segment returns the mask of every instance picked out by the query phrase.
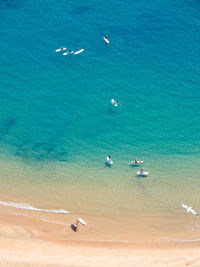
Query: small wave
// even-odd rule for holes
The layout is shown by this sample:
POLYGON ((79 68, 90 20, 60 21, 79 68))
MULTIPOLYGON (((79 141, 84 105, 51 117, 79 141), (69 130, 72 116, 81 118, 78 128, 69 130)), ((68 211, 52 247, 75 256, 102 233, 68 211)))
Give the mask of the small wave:
POLYGON ((25 203, 21 203, 9 202, 0 201, 0 205, 11 207, 17 208, 19 209, 23 209, 35 211, 44 212, 52 213, 63 214, 67 214, 70 212, 63 209, 43 209, 37 208, 25 203))

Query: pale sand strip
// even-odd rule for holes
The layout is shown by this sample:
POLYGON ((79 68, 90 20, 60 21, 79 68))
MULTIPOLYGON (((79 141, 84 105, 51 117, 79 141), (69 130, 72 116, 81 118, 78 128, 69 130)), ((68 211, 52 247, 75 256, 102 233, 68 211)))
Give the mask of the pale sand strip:
POLYGON ((84 267, 82 266, 100 267, 104 266, 109 267, 117 266, 121 267, 128 266, 126 267, 172 266, 176 267, 189 266, 200 266, 200 249, 199 242, 176 243, 164 243, 156 244, 150 240, 148 243, 141 243, 133 237, 134 242, 120 242, 112 241, 106 242, 102 241, 98 241, 101 237, 101 233, 96 235, 92 231, 88 231, 89 227, 80 229, 76 234, 70 228, 70 223, 75 215, 68 215, 63 217, 51 214, 48 216, 45 214, 31 212, 27 214, 27 212, 22 216, 14 214, 8 214, 6 209, 1 209, 0 214, 0 266, 73 266, 84 267), (97 241, 86 241, 86 238, 93 240, 97 241), (42 220, 45 216, 46 221, 42 220), (81 241, 76 239, 83 239, 81 241))
POLYGON ((124 249, 123 247, 115 249, 107 248, 105 243, 105 248, 87 247, 79 245, 73 247, 69 245, 63 246, 55 244, 50 242, 38 240, 28 240, 4 239, 0 238, 0 244, 5 248, 0 250, 0 265, 3 266, 81 266, 97 266, 95 267, 106 266, 110 267, 119 266, 139 266, 143 267, 156 266, 172 266, 176 267, 189 266, 200 266, 200 252, 198 248, 184 249, 179 248, 161 249, 124 249))
MULTIPOLYGON (((74 242, 66 242, 66 244, 61 245, 56 243, 56 240, 49 241, 41 240, 33 238, 29 232, 22 228, 15 228, 5 225, 3 231, 6 237, 0 237, 0 266, 81 266, 79 267, 88 266, 97 266, 95 267, 106 266, 110 267, 119 266, 142 266, 172 266, 176 267, 189 266, 200 266, 200 248, 176 248, 172 245, 167 248, 159 249, 152 246, 154 248, 131 248, 124 248, 122 244, 108 244, 105 242, 99 246, 94 243, 92 245, 84 243, 74 242)), ((136 243, 134 247, 138 247, 136 243)))

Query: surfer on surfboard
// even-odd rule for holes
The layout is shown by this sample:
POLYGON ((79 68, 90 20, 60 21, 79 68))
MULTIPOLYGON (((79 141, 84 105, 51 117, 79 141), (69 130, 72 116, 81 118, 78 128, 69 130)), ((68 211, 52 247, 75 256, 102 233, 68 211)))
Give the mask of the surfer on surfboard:
POLYGON ((117 102, 113 99, 111 99, 111 104, 116 107, 118 106, 117 102))
POLYGON ((62 52, 66 50, 67 48, 62 47, 60 48, 55 50, 55 52, 62 52))
POLYGON ((75 52, 70 49, 68 49, 68 51, 62 54, 65 56, 70 55, 74 53, 75 52))
POLYGON ((106 157, 106 165, 109 165, 109 167, 113 164, 113 160, 111 159, 110 155, 106 157))
POLYGON ((107 36, 106 34, 103 38, 106 43, 109 44, 110 43, 108 39, 107 40, 107 36))
POLYGON ((85 50, 83 48, 82 50, 79 46, 78 49, 74 54, 76 55, 81 53, 85 50))

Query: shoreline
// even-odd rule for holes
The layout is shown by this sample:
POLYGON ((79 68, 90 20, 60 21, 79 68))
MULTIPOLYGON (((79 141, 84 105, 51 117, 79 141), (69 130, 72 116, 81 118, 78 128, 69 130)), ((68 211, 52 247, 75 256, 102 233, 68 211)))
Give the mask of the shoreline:
POLYGON ((200 266, 200 237, 199 218, 186 213, 181 207, 180 200, 188 203, 188 198, 194 209, 197 202, 198 186, 196 186, 191 195, 190 180, 184 180, 184 185, 177 192, 177 181, 153 177, 147 180, 139 180, 131 176, 126 176, 125 180, 119 176, 111 176, 110 172, 106 172, 106 176, 93 176, 93 171, 88 171, 89 176, 78 173, 74 176, 73 169, 65 175, 65 167, 54 170, 46 168, 36 169, 23 164, 19 169, 17 162, 10 169, 2 160, 1 185, 1 197, 0 202, 7 205, 0 205, 0 263, 4 266, 91 266, 114 266, 176 266, 193 265, 200 266), (71 230, 71 222, 78 217, 82 218, 89 224, 85 227, 81 226, 76 233, 71 230), (70 211, 66 214, 42 212, 46 210, 59 210, 70 211), (29 209, 15 208, 19 205, 25 205, 29 209), (9 205, 14 202, 15 207, 9 205), (169 192, 173 197, 169 198, 169 192))
POLYGON ((53 228, 58 229, 63 232, 62 238, 58 235, 58 239, 63 240, 79 240, 91 242, 95 241, 112 243, 115 242, 138 244, 151 243, 191 243, 200 241, 199 220, 198 216, 189 215, 183 211, 175 216, 174 214, 170 215, 166 213, 162 214, 146 213, 138 213, 136 212, 128 216, 123 211, 121 214, 111 215, 101 213, 89 213, 79 210, 74 210, 55 209, 55 207, 46 209, 46 207, 37 207, 22 203, 18 203, 25 206, 25 208, 18 208, 11 206, 0 206, 0 224, 10 225, 22 227, 32 230, 32 228, 37 228, 42 234, 44 230, 49 229, 49 233, 50 235, 53 228), (87 222, 87 226, 79 226, 77 233, 74 233, 70 227, 73 221, 80 217, 82 218, 87 222))

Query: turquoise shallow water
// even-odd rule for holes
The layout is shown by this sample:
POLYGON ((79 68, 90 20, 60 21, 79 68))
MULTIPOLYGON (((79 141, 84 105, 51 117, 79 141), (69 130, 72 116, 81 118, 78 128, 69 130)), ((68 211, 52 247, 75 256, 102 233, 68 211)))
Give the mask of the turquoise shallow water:
MULTIPOLYGON (((109 187, 105 180, 111 177, 121 184, 125 183, 123 190, 128 192, 129 188, 127 184, 136 171, 129 168, 127 162, 136 157, 143 159, 151 175, 152 185, 156 193, 156 184, 159 179, 169 180, 158 189, 158 197, 162 197, 162 190, 174 188, 173 194, 185 180, 185 194, 188 186, 191 194, 196 185, 200 171, 199 167, 200 119, 199 113, 200 95, 199 84, 200 60, 199 38, 200 28, 199 1, 193 1, 157 1, 153 3, 146 1, 135 2, 131 1, 117 1, 113 3, 105 1, 60 1, 52 0, 50 1, 1 1, 0 14, 1 47, 0 86, 0 148, 2 157, 8 162, 11 158, 37 168, 45 168, 46 174, 35 176, 36 183, 44 179, 46 183, 55 183, 57 173, 48 175, 48 166, 55 164, 58 169, 61 163, 67 174, 63 171, 60 179, 71 184, 90 184, 90 190, 95 179, 94 190, 101 186, 99 195, 109 187), (65 57, 53 51, 61 46, 76 50, 78 46, 85 49, 84 53, 65 57), (109 153, 112 157, 115 163, 111 170, 105 167, 104 160, 109 153), (120 102, 116 109, 110 105, 111 97, 120 102), (104 34, 108 35, 111 45, 105 45, 103 39, 104 34), (105 183, 99 184, 102 176, 105 183), (168 187, 169 181, 173 181, 173 185, 168 187)), ((22 176, 18 184, 28 183, 27 175, 22 176)), ((193 204, 198 193, 194 189, 196 193, 192 198, 193 204)), ((180 194, 176 204, 182 199, 180 194)), ((25 166, 19 164, 19 169, 25 166)))

